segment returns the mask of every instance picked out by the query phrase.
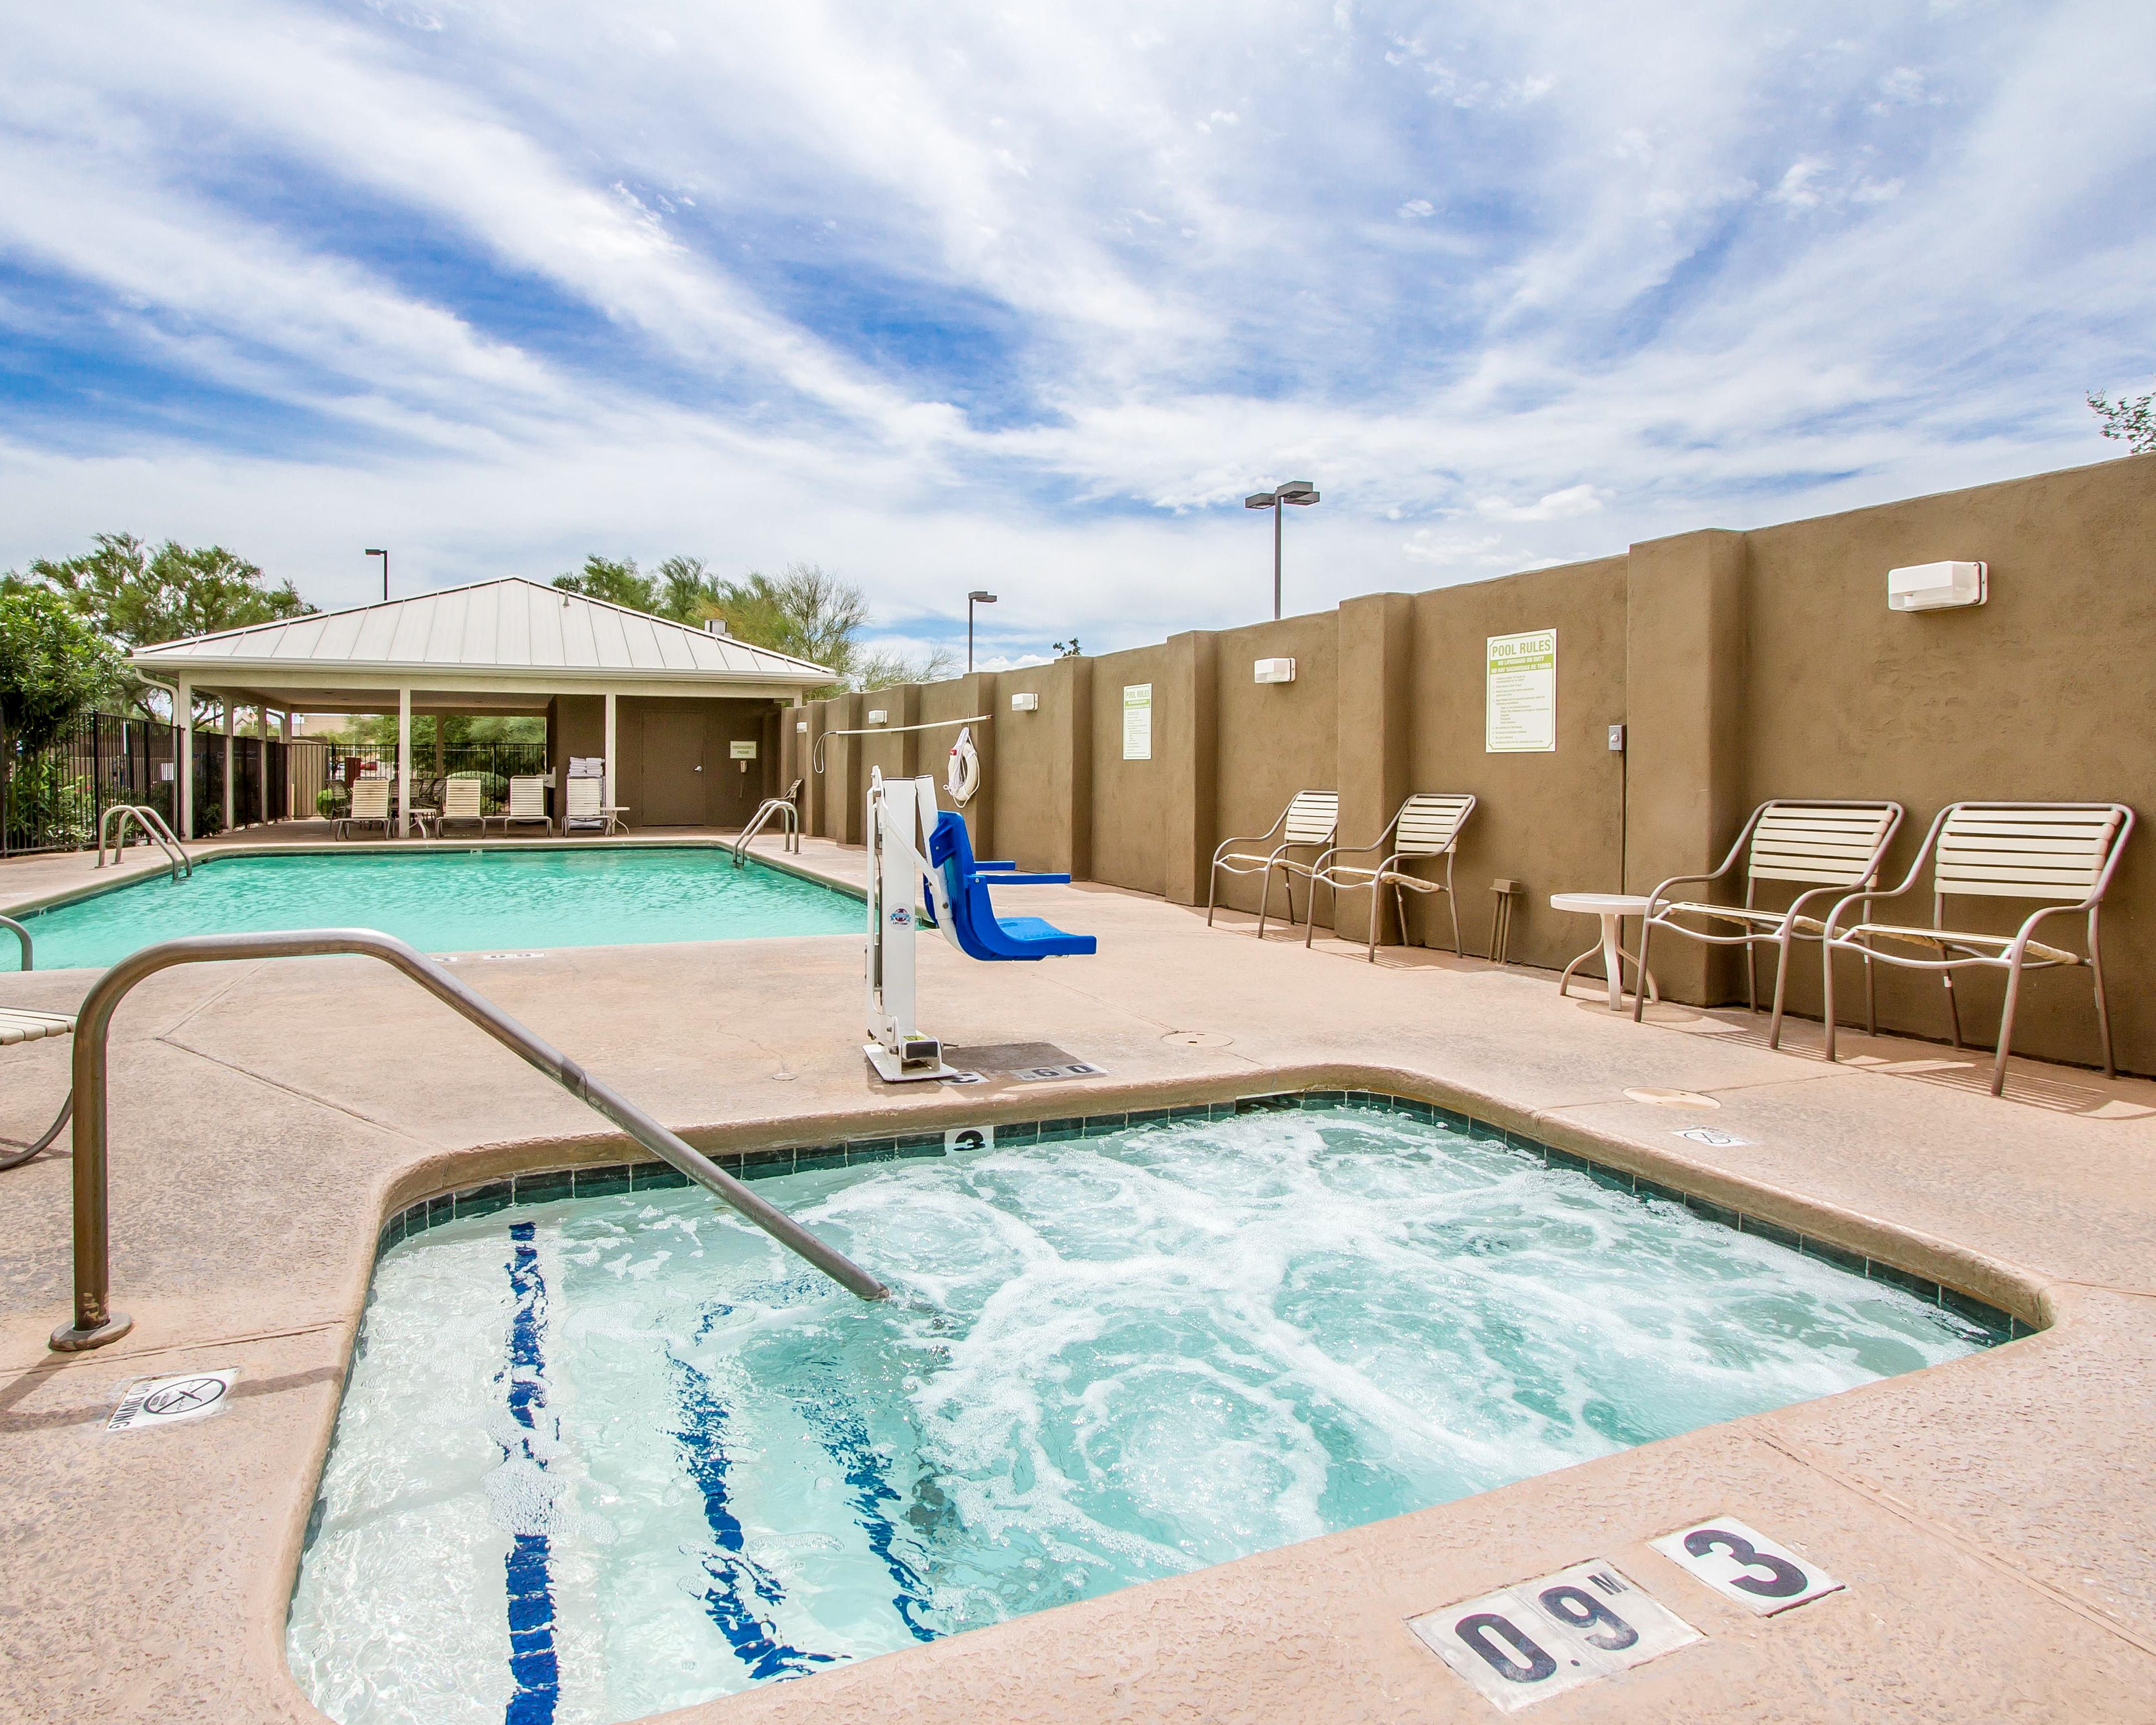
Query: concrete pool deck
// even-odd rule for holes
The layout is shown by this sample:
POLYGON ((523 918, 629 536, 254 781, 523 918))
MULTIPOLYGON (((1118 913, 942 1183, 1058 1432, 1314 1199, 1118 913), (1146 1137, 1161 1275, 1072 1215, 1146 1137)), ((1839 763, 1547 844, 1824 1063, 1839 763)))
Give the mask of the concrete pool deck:
MULTIPOLYGON (((1592 1558, 1606 1558, 1703 1633, 1701 1643, 1537 1705, 1536 1720, 2148 1720, 2156 1710, 2156 1084, 2015 1060, 2005 1101, 1984 1094, 1986 1061, 1926 1043, 1848 1038, 1862 1065, 1825 1066, 1815 1025, 1796 1023, 1779 1054, 1747 1014, 1665 1009, 1645 1026, 1557 993, 1553 976, 1416 949, 1366 965, 1353 942, 1250 938, 1250 922, 1084 884, 1029 893, 1026 909, 1101 938, 1099 957, 1035 966, 968 966, 933 940, 921 944, 924 1019, 954 1045, 1045 1041, 1107 1069, 1100 1079, 884 1091, 861 1062, 857 937, 573 949, 465 964, 478 989, 707 1149, 737 1148, 998 1118, 1026 1119, 1312 1086, 1365 1084, 1421 1096, 1948 1282, 2050 1327, 1969 1359, 1632 1450, 1468 1499, 669 1715, 680 1721, 1276 1720, 1475 1722, 1500 1716, 1405 1630, 1409 1617, 1592 1558), (1778 1616, 1754 1618, 1646 1547, 1670 1530, 1725 1514, 1744 1520, 1833 1571, 1847 1589, 1778 1616), (1714 1109, 1656 1106, 1625 1092, 1691 1092, 1714 1109), (1746 1142, 1714 1148, 1674 1136, 1702 1124, 1746 1142)), ((7 1505, 0 1719, 315 1720, 284 1664, 285 1608, 383 1214, 398 1204, 515 1168, 623 1160, 625 1141, 496 1045, 370 960, 336 957, 181 968, 146 982, 116 1021, 111 1114, 114 1299, 136 1328, 105 1351, 62 1358, 44 1345, 69 1307, 68 1163, 55 1155, 0 1176, 0 1499, 7 1505), (192 1425, 108 1436, 102 1425, 129 1380, 231 1365, 242 1372, 228 1412, 192 1425)), ((41 1130, 65 1085, 64 1044, 0 1050, 0 1137, 41 1130)), ((80 855, 0 865, 0 910, 98 879, 80 855)), ((0 1003, 70 1010, 94 973, 0 974, 0 1003)), ((852 883, 861 854, 805 840, 802 865, 852 883)))

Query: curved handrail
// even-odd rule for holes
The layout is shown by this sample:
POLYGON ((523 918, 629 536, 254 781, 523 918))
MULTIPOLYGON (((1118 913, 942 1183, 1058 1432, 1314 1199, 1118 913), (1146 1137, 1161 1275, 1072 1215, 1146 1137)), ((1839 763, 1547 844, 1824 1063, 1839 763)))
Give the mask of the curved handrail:
POLYGON ((23 924, 3 915, 0 915, 0 927, 12 932, 17 936, 21 946, 21 972, 28 973, 33 969, 33 942, 30 932, 23 924))
POLYGON ((745 867, 748 845, 773 818, 783 814, 784 819, 782 824, 793 841, 788 848, 797 850, 799 830, 798 813, 793 803, 776 798, 765 800, 748 825, 738 834, 732 850, 734 865, 738 869, 745 867))
POLYGON ((164 844, 178 856, 185 877, 192 878, 192 863, 182 843, 159 811, 153 805, 136 805, 141 815, 146 819, 164 844))
POLYGON ((441 965, 391 936, 363 928, 187 937, 143 947, 105 971, 79 1008, 73 1051, 73 1184, 74 1323, 54 1330, 49 1345, 56 1351, 77 1352, 106 1345, 128 1332, 132 1320, 110 1309, 107 1120, 108 1037, 114 1010, 136 985, 157 972, 184 963, 339 953, 372 957, 399 971, 621 1128, 648 1149, 719 1198, 783 1245, 865 1301, 887 1297, 884 1285, 718 1167, 691 1146, 468 987, 441 965))
POLYGON ((97 868, 104 868, 108 830, 113 831, 113 860, 116 865, 125 845, 128 819, 132 819, 142 831, 146 840, 158 846, 171 866, 172 878, 176 882, 184 875, 191 879, 193 865, 179 840, 156 809, 149 805, 116 804, 108 807, 100 822, 97 868))

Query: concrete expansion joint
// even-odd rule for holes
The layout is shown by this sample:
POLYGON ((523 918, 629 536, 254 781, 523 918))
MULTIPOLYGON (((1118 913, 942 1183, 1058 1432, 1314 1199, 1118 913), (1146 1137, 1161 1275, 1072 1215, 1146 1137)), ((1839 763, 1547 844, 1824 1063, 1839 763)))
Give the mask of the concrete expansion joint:
POLYGON ((1804 1446, 1763 1425, 1748 1434, 1767 1449, 1890 1515, 1924 1536, 1942 1541, 2005 1579, 2029 1589, 2141 1652, 2156 1656, 2156 1636, 2134 1630, 2122 1620, 2033 1574, 2017 1555, 2000 1550, 1946 1519, 1901 1497, 1879 1484, 1818 1456, 1804 1446))
POLYGON ((320 1107, 408 1143, 422 1144, 428 1142, 396 1126, 358 1111, 333 1100, 275 1079, 246 1066, 181 1041, 172 1034, 162 1034, 151 1040, 291 1098, 320 1107))
POLYGON ((172 1356, 244 1347, 322 1333, 353 1330, 354 1323, 341 1317, 272 1330, 234 1332, 135 1348, 121 1345, 106 1351, 50 1356, 23 1367, 0 1370, 0 1393, 27 1378, 49 1379, 70 1369, 80 1369, 94 1363, 105 1368, 172 1356))

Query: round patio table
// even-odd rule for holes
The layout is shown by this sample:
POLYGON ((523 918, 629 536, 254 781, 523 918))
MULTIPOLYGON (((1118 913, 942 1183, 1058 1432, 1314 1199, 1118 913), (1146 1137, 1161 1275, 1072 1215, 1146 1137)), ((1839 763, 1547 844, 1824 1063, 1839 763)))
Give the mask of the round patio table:
POLYGON ((1570 892, 1553 894, 1549 901, 1553 909, 1599 916, 1602 937, 1599 947, 1591 947, 1574 958, 1566 968, 1560 979, 1560 996, 1567 995, 1570 980, 1579 966, 1599 951, 1604 968, 1609 1011, 1623 1010, 1622 963, 1631 962, 1635 973, 1641 978, 1650 1001, 1660 1000, 1655 980, 1621 945, 1621 921, 1625 916, 1645 917, 1650 901, 1644 896, 1597 892, 1570 892))

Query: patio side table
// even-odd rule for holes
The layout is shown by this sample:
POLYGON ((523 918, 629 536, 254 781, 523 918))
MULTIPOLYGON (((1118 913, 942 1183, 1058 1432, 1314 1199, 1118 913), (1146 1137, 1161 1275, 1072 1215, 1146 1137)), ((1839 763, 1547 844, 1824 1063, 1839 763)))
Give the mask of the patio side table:
POLYGON ((1630 961, 1651 1001, 1660 1000, 1652 975, 1644 973, 1636 958, 1621 947, 1621 921, 1625 916, 1645 917, 1649 901, 1645 896, 1594 892, 1570 892, 1553 895, 1549 901, 1553 909, 1599 916, 1601 923, 1601 942, 1575 957, 1566 968, 1560 979, 1560 996, 1568 995, 1570 979, 1580 965, 1599 952, 1604 965, 1609 1010, 1614 1013, 1623 1009, 1622 963, 1630 961))

